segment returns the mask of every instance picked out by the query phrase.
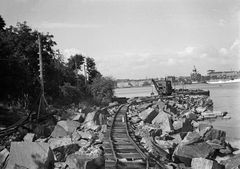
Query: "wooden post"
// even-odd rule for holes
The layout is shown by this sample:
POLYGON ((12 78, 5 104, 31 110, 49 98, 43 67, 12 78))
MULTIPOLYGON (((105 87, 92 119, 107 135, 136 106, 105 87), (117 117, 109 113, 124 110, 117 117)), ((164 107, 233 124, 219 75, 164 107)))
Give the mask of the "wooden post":
POLYGON ((41 41, 40 34, 38 34, 38 38, 39 54, 39 73, 41 74, 39 74, 41 89, 41 91, 39 103, 37 116, 37 120, 39 120, 39 118, 42 106, 44 106, 45 103, 46 107, 48 105, 44 95, 44 87, 43 72, 43 67, 42 56, 41 47, 42 49, 41 45, 41 41))

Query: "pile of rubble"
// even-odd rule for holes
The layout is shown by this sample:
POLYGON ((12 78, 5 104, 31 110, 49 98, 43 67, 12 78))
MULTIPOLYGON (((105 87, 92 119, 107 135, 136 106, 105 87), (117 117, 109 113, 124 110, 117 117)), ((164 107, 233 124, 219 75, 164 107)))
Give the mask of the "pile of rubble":
POLYGON ((49 122, 51 119, 46 121, 41 124, 34 127, 31 133, 27 133, 21 138, 22 133, 20 131, 16 132, 21 136, 15 136, 14 139, 10 139, 14 134, 5 138, 4 142, 6 143, 0 146, 0 168, 12 169, 19 168, 37 169, 42 168, 67 169, 75 169, 84 168, 99 169, 104 168, 104 151, 101 145, 103 141, 104 135, 103 135, 106 131, 108 120, 117 108, 116 104, 109 107, 100 109, 101 108, 87 108, 85 107, 80 109, 70 108, 60 115, 54 115, 55 123, 49 122))
POLYGON ((217 112, 213 111, 213 102, 209 97, 203 96, 176 96, 174 97, 170 97, 160 100, 154 100, 146 102, 135 102, 139 99, 132 99, 128 102, 132 103, 127 114, 130 124, 134 130, 136 137, 148 152, 152 156, 161 161, 169 168, 190 168, 197 169, 201 168, 210 169, 219 169, 224 168, 228 169, 240 167, 240 155, 238 149, 232 147, 226 139, 226 132, 221 130, 215 129, 208 122, 203 120, 217 116, 225 117, 227 113, 225 112, 217 112))

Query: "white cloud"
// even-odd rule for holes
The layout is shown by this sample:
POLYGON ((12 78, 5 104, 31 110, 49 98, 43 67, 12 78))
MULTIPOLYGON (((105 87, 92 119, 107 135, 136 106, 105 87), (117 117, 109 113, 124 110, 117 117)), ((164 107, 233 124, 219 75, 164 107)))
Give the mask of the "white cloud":
POLYGON ((226 48, 222 48, 219 50, 219 54, 224 56, 228 54, 229 53, 227 49, 226 48))
POLYGON ((194 54, 194 53, 196 49, 196 47, 190 46, 186 47, 184 50, 177 52, 178 55, 182 57, 189 56, 193 54, 194 54))
POLYGON ((25 3, 29 1, 30 0, 16 0, 16 2, 25 3))
POLYGON ((220 26, 225 26, 226 24, 226 20, 222 19, 219 19, 218 24, 220 26))
POLYGON ((38 25, 39 28, 53 29, 54 28, 99 28, 103 26, 104 25, 96 24, 84 24, 72 23, 56 22, 44 22, 38 25))

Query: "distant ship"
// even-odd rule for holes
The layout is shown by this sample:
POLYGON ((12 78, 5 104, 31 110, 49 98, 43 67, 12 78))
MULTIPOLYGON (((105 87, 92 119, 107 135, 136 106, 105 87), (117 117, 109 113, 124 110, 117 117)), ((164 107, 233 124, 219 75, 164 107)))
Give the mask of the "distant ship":
POLYGON ((240 82, 240 79, 216 79, 214 80, 210 80, 206 82, 209 84, 218 84, 229 83, 233 83, 240 82))
POLYGON ((240 72, 238 71, 221 71, 217 72, 214 70, 208 70, 208 75, 210 78, 211 79, 206 82, 209 84, 216 84, 229 83, 233 83, 240 82, 240 72))

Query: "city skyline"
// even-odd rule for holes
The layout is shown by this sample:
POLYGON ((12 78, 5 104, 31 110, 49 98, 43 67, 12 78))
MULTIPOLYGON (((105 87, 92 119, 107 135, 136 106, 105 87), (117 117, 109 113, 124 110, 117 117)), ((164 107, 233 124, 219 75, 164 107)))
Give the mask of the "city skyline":
POLYGON ((240 60, 240 7, 239 1, 235 0, 226 1, 216 0, 211 1, 203 0, 172 0, 168 1, 164 0, 112 0, 83 0, 79 1, 75 0, 46 0, 48 1, 15 0, 9 1, 3 0, 0 3, 0 13, 8 26, 25 21, 34 29, 44 32, 48 32, 54 35, 54 40, 58 43, 57 47, 67 58, 72 54, 78 53, 95 58, 98 70, 106 76, 112 76, 118 79, 139 79, 147 77, 163 77, 169 75, 177 75, 175 76, 189 75, 195 65, 198 70, 201 74, 206 74, 207 69, 215 69, 216 71, 231 70, 239 70, 240 60))

